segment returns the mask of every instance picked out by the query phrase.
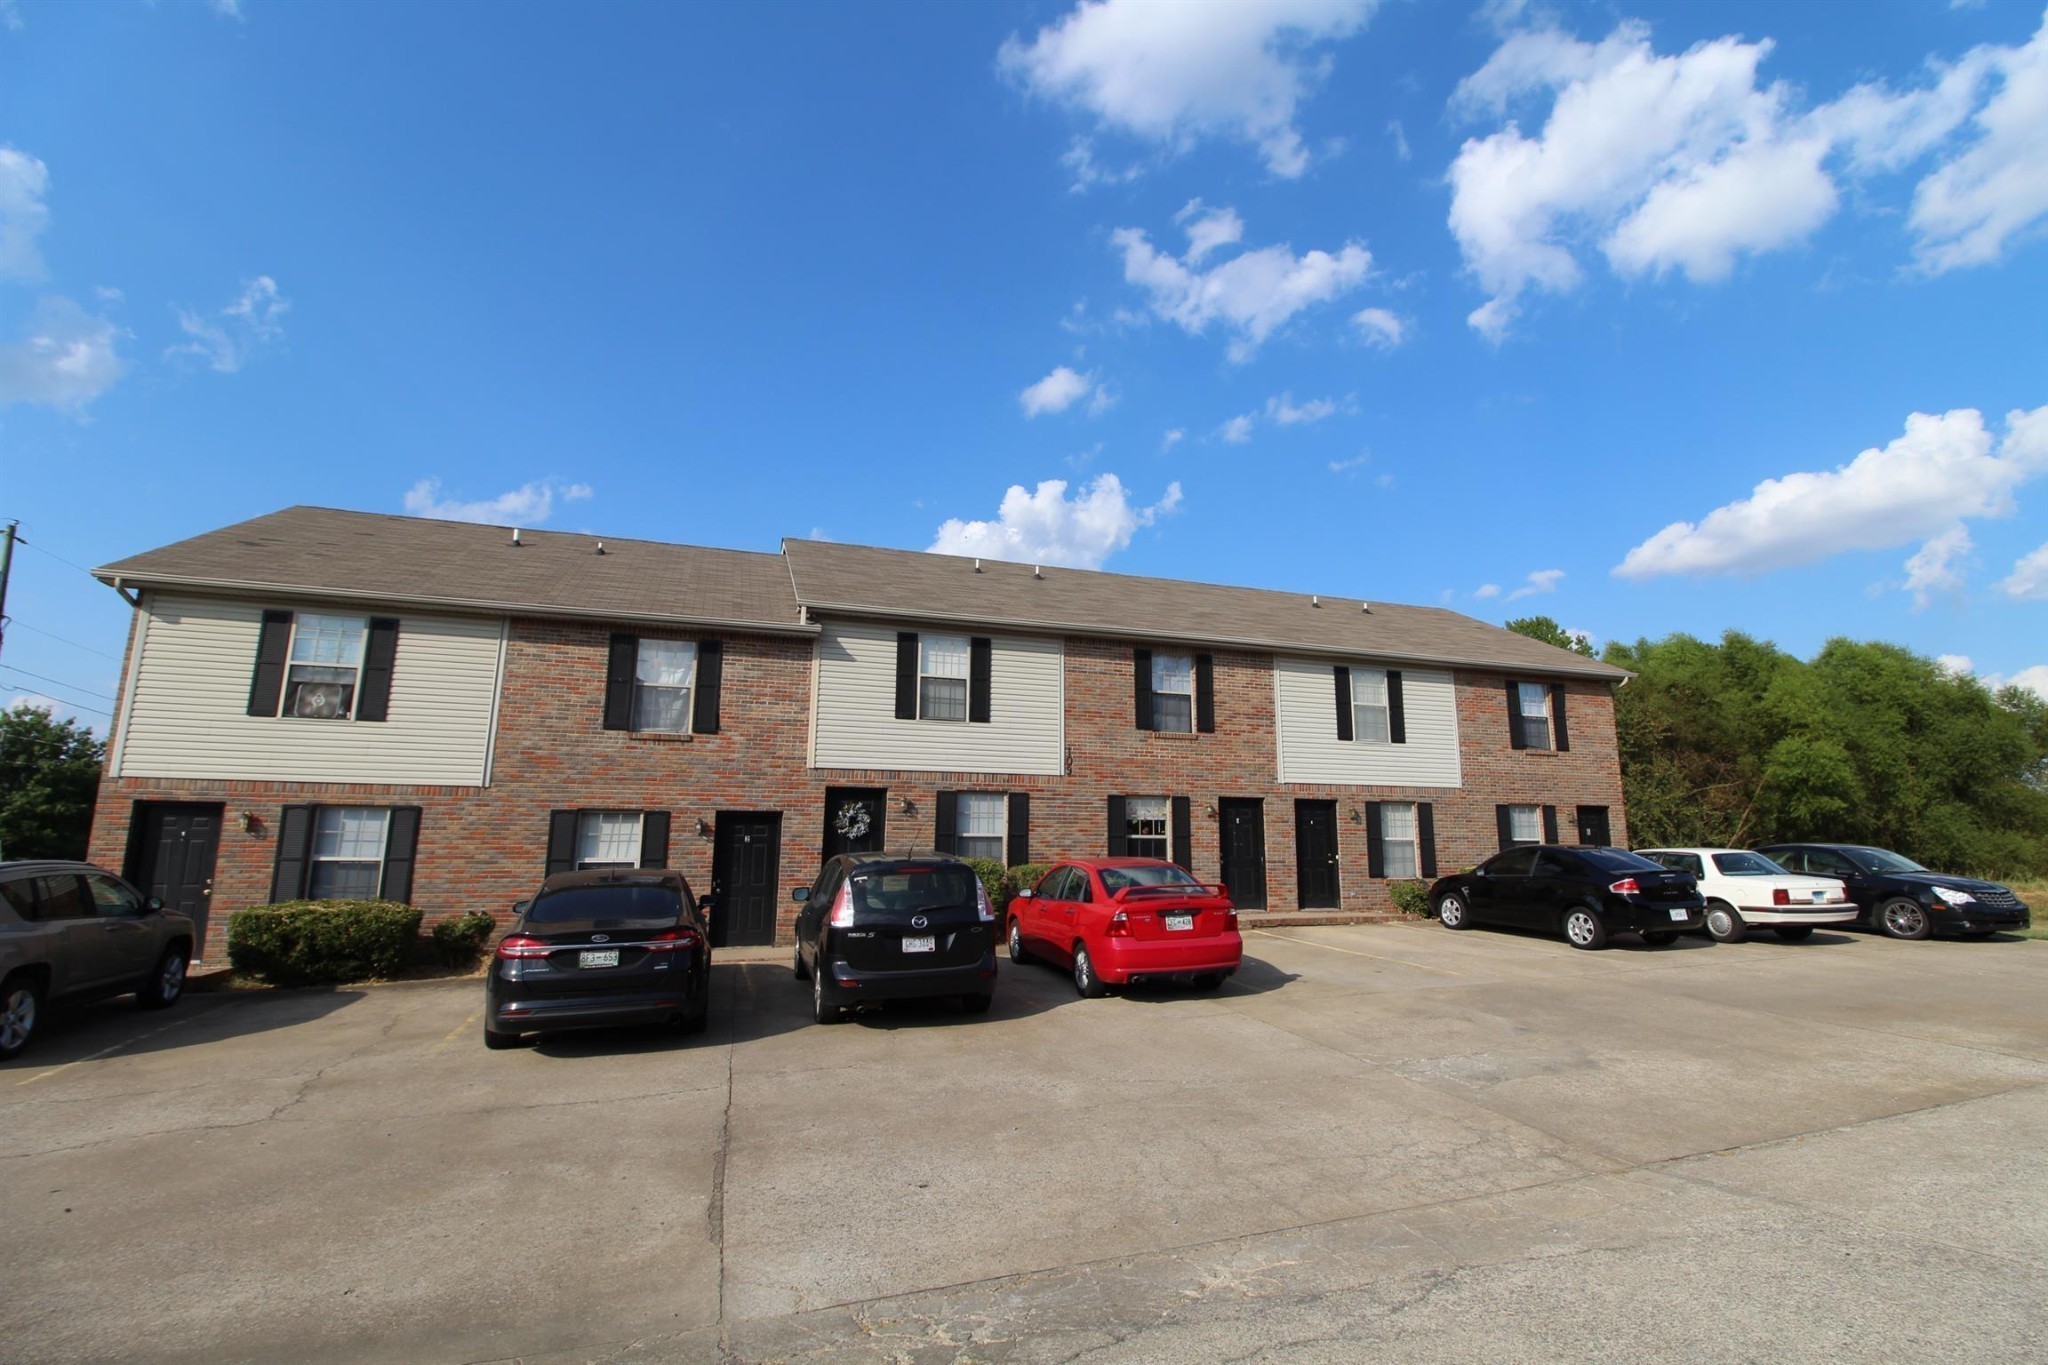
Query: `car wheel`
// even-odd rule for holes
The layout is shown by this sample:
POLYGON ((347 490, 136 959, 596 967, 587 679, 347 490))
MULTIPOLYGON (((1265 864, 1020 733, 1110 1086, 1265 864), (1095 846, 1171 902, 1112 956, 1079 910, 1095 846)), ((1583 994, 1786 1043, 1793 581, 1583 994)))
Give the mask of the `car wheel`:
POLYGON ((1579 907, 1567 912, 1564 922, 1564 934, 1573 947, 1585 950, 1596 950, 1604 947, 1607 940, 1607 933, 1598 916, 1590 909, 1579 907))
POLYGON ((1803 941, 1809 938, 1813 932, 1813 927, 1809 925, 1776 926, 1774 932, 1782 941, 1795 942, 1803 941))
POLYGON ((1746 940, 1749 928, 1732 905, 1720 900, 1712 900, 1708 902, 1705 918, 1705 926, 1709 935, 1718 943, 1739 943, 1746 940))
POLYGON ((1074 949, 1073 964, 1073 977, 1079 994, 1086 998, 1101 998, 1107 994, 1107 989, 1094 968, 1091 957, 1085 944, 1077 944, 1074 949))
POLYGON ((1879 909, 1878 926, 1885 935, 1902 940, 1925 940, 1932 933, 1932 923, 1925 909, 1912 899, 1899 897, 1884 902, 1879 909))
POLYGON ((1222 984, 1225 978, 1221 973, 1209 973, 1195 976, 1192 983, 1194 989, 1203 992, 1209 992, 1217 990, 1222 984))
POLYGON ((1007 933, 1007 949, 1011 962, 1018 964, 1025 964, 1032 961, 1032 957, 1024 945, 1019 921, 1013 917, 1009 922, 1007 933))
POLYGON ((1678 932, 1669 930, 1642 931, 1641 937, 1646 944, 1652 947, 1665 947, 1674 944, 1678 938, 1678 932))
POLYGON ((827 1002, 824 990, 826 970, 821 960, 812 971, 813 1016, 817 1024, 834 1024, 842 1021, 844 1015, 842 1008, 827 1002))
POLYGON ((803 957, 801 941, 794 946, 793 955, 793 974, 797 980, 802 981, 810 979, 810 972, 803 957))
POLYGON ((519 1046, 522 1041, 522 1034, 502 1032, 492 1029, 488 1023, 484 1025, 483 1034, 485 1045, 489 1050, 504 1050, 519 1046))
POLYGON ((0 986, 0 1061, 18 1055, 31 1039, 39 1019, 42 1000, 40 987, 27 976, 16 976, 0 986))
POLYGON ((994 997, 992 993, 969 993, 961 996, 961 1007, 963 1012, 970 1015, 985 1015, 991 1009, 994 997))
POLYGON ((1469 910, 1461 896, 1454 892, 1441 897, 1436 907, 1438 920, 1448 929, 1461 930, 1471 927, 1471 918, 1469 910))
POLYGON ((170 1007, 182 996, 186 980, 188 961, 187 951, 181 947, 174 946, 165 950, 147 981, 135 991, 137 1002, 143 1009, 160 1009, 170 1007))

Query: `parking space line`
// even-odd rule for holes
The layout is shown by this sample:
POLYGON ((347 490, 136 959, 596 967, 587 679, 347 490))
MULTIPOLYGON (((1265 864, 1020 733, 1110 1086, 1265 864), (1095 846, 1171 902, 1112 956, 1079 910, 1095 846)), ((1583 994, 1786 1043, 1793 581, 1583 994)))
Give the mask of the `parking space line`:
POLYGON ((131 1038, 123 1040, 97 1052, 14 1082, 16 1086, 30 1085, 75 1067, 102 1059, 133 1045, 203 1016, 200 1012, 189 1012, 157 1028, 131 1038))
POLYGON ((476 1021, 482 1012, 480 1007, 468 1015, 428 1050, 427 1056, 431 1057, 436 1055, 476 1021))
POLYGON ((1395 964, 1455 976, 1462 976, 1466 973, 1445 968, 1323 943, 1310 939, 1289 937, 1268 929, 1254 929, 1248 932, 1289 942, 1317 947, 1331 951, 1370 958, 1395 964))

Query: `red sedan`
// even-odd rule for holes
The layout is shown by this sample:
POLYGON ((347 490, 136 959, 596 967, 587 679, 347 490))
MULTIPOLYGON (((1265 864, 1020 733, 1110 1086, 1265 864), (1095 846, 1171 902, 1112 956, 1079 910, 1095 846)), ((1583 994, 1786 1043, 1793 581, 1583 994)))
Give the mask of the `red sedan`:
POLYGON ((1235 910, 1223 886, 1200 883, 1175 864, 1148 858, 1075 859, 1055 865, 1032 889, 1020 891, 1007 910, 1007 939, 1011 960, 1021 963, 1039 959, 1071 967, 1078 991, 1086 997, 1102 997, 1110 986, 1169 979, 1191 981, 1197 989, 1214 989, 1240 967, 1242 946, 1235 910))

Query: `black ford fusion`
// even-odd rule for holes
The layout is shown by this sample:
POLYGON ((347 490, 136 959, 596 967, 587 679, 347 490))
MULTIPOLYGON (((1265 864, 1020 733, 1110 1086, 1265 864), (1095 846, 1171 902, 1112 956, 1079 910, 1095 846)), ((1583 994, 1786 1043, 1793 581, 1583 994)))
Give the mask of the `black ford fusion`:
POLYGON ((1575 948, 1601 949, 1613 933, 1635 933, 1648 945, 1664 946, 1703 924, 1705 903, 1691 874, 1671 870, 1624 850, 1601 846, 1522 845, 1505 850, 1469 872, 1441 878, 1432 885, 1429 899, 1444 927, 1463 930, 1481 922, 1561 933, 1575 948))
POLYGON ((672 1023, 684 1033, 699 1033, 708 1022, 710 950, 705 912, 680 874, 671 871, 615 869, 561 873, 549 876, 533 899, 515 908, 515 918, 496 950, 486 982, 484 1041, 491 1048, 515 1047, 523 1034, 565 1029, 640 1023, 672 1023))
POLYGON ((1940 931, 1980 938, 2000 930, 2018 930, 2030 927, 2030 908, 2007 887, 1993 882, 1933 872, 1899 854, 1874 847, 1842 844, 1798 843, 1765 846, 1756 850, 1793 871, 1838 878, 1859 911, 1858 923, 1899 939, 1920 940, 1940 931))

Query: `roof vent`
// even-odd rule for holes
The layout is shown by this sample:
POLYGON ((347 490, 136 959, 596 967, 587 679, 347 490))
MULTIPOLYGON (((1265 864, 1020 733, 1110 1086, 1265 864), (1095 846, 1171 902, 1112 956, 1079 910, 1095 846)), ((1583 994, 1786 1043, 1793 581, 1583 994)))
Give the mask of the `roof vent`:
POLYGON ((1372 610, 1370 603, 1361 601, 1361 610, 1363 613, 1370 614, 1372 610))
POLYGON ((595 554, 602 555, 606 554, 603 541, 599 540, 596 544, 595 554))
POLYGON ((520 529, 515 527, 512 531, 512 545, 516 547, 521 544, 521 533, 520 529))
POLYGON ((1312 595, 1311 602, 1312 607, 1320 608, 1320 602, 1319 595, 1312 595))
POLYGON ((1043 579, 1042 566, 1034 564, 1033 575, 1034 579, 1043 579))
POLYGON ((981 559, 975 558, 973 562, 973 571, 978 574, 982 572, 981 559))

